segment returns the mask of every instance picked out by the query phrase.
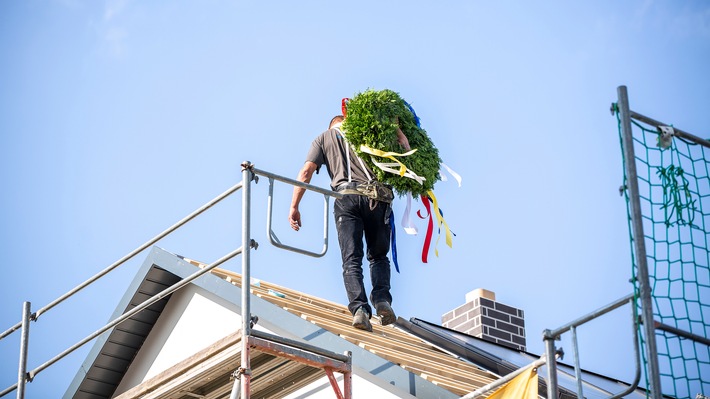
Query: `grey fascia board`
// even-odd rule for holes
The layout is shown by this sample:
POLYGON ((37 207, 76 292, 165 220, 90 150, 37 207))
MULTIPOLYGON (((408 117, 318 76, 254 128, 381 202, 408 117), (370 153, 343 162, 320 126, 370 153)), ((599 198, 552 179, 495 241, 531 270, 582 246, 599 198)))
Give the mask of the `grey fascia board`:
MULTIPOLYGON (((109 320, 113 320, 121 316, 127 307, 154 264, 153 259, 157 253, 163 251, 157 247, 153 247, 119 302, 109 320)), ((111 333, 114 331, 115 327, 108 330, 96 338, 92 347, 82 365, 76 374, 63 397, 65 399, 69 399, 73 398, 89 370, 100 354, 102 349, 111 333)))

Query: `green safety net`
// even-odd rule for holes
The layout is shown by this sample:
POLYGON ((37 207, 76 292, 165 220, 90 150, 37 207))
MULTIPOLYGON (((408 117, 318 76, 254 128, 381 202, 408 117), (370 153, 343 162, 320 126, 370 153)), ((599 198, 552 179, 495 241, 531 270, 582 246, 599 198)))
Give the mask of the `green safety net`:
MULTIPOLYGON (((658 359, 649 359, 647 353, 643 352, 644 363, 657 360, 663 394, 680 398, 696 398, 710 395, 710 348, 708 339, 710 330, 710 149, 677 136, 669 135, 660 128, 649 126, 632 120, 633 139, 642 223, 655 321, 671 328, 655 328, 658 359)), ((626 195, 633 263, 632 271, 635 288, 638 294, 637 261, 639 255, 634 251, 629 191, 625 189, 626 195)), ((620 137, 622 133, 619 111, 615 105, 620 137)), ((640 330, 639 337, 645 346, 645 338, 640 330)), ((645 373, 648 387, 648 366, 645 373)), ((640 313, 641 303, 637 301, 640 313)))

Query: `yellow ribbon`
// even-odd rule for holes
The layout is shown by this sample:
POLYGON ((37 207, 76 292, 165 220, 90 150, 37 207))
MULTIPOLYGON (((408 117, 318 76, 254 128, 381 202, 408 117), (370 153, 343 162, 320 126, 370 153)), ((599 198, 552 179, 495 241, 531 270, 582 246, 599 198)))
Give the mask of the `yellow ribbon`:
MULTIPOLYGON (((433 207, 432 212, 436 216, 439 230, 443 224, 445 230, 446 244, 452 249, 452 234, 450 230, 448 225, 441 214, 439 209, 437 200, 432 190, 428 190, 427 193, 431 199, 433 207)), ((435 253, 438 258, 438 251, 437 247, 441 234, 439 233, 435 247, 435 253)))
MULTIPOLYGON (((392 162, 387 163, 383 162, 378 162, 372 155, 370 158, 374 165, 375 165, 385 172, 389 172, 395 174, 399 174, 399 171, 392 168, 399 164, 392 162)), ((421 186, 426 179, 427 178, 419 176, 411 170, 407 169, 406 173, 402 177, 410 178, 417 181, 421 186)))
POLYGON ((395 158, 396 156, 401 157, 410 155, 417 151, 417 148, 404 153, 390 152, 386 152, 379 150, 371 148, 365 145, 361 145, 360 150, 365 153, 389 159, 395 162, 400 165, 399 172, 399 176, 404 176, 408 168, 401 162, 395 158))

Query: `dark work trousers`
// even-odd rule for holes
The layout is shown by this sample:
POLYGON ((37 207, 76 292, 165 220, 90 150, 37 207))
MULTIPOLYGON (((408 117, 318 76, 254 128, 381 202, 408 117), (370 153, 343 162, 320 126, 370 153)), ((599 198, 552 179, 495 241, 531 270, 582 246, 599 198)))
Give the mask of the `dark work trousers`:
POLYGON ((364 285, 362 263, 364 255, 363 240, 364 235, 367 250, 367 257, 370 267, 370 276, 373 289, 369 298, 373 305, 382 302, 391 303, 392 299, 390 292, 390 263, 388 257, 391 229, 389 224, 390 204, 372 200, 367 197, 359 195, 347 194, 341 199, 336 199, 334 205, 334 213, 343 263, 343 279, 349 302, 348 308, 353 315, 359 307, 364 307, 371 316, 373 311, 368 302, 364 285), (377 206, 370 210, 370 203, 377 206))

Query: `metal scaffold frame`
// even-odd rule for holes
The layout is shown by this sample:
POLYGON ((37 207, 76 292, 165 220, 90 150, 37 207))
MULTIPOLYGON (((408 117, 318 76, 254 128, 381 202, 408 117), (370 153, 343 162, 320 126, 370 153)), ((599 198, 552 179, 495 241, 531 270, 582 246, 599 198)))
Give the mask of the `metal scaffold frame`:
MULTIPOLYGON (((560 350, 556 348, 555 341, 560 339, 564 333, 570 332, 572 342, 574 359, 574 367, 577 386, 577 398, 584 399, 582 372, 578 347, 577 328, 588 322, 604 315, 627 304, 631 305, 632 313, 630 318, 632 322, 634 355, 635 365, 635 374, 634 379, 628 388, 621 392, 611 395, 608 399, 615 399, 623 397, 634 391, 638 386, 640 379, 641 371, 639 345, 637 340, 638 320, 635 304, 635 298, 634 294, 629 294, 607 305, 562 326, 553 330, 547 329, 543 331, 543 338, 546 350, 545 358, 555 359, 556 355, 560 354, 560 350)), ((548 398, 555 398, 559 397, 559 393, 557 377, 557 367, 556 360, 548 362, 547 366, 547 380, 548 398)))
MULTIPOLYGON (((243 199, 242 206, 242 246, 252 241, 250 232, 251 224, 251 182, 257 174, 269 178, 269 195, 267 225, 267 232, 272 243, 284 249, 311 256, 321 256, 326 253, 328 238, 328 197, 342 198, 342 194, 326 190, 297 181, 256 169, 248 161, 242 164, 243 199), (281 244, 271 228, 274 179, 324 194, 325 198, 324 217, 324 245, 322 253, 314 253, 281 244)), ((324 369, 337 397, 347 399, 352 398, 352 381, 351 354, 347 353, 343 356, 294 341, 252 330, 253 319, 250 313, 250 251, 248 248, 242 255, 242 315, 241 366, 235 373, 234 385, 229 399, 250 398, 251 367, 250 352, 252 347, 280 356, 287 357, 300 362, 324 369), (337 371, 344 374, 343 392, 341 392, 332 371, 337 371)))
POLYGON ((660 381, 660 373, 658 365, 658 355, 655 337, 655 328, 653 322, 653 307, 644 236, 642 215, 639 194, 638 177, 636 168, 631 119, 627 89, 624 85, 617 88, 619 113, 621 121, 622 143, 625 173, 627 177, 626 185, 629 195, 629 205, 631 213, 631 222, 635 257, 637 264, 639 287, 639 298, 641 305, 641 314, 645 336, 645 346, 648 362, 649 385, 648 389, 653 399, 658 399, 662 397, 660 381))
POLYGON ((0 398, 15 390, 19 399, 24 399, 26 383, 32 381, 39 373, 89 342, 110 330, 129 318, 184 287, 194 280, 241 253, 242 261, 241 313, 242 317, 241 334, 241 365, 233 374, 235 378, 230 398, 240 398, 249 399, 251 375, 250 352, 252 348, 314 367, 323 369, 338 399, 352 399, 352 356, 350 352, 339 354, 302 342, 251 329, 257 317, 252 317, 250 310, 251 287, 250 280, 250 250, 259 246, 251 237, 251 180, 258 182, 258 176, 269 178, 267 233, 271 242, 277 247, 309 256, 319 257, 326 253, 328 240, 328 210, 330 197, 341 198, 342 194, 254 168, 249 161, 241 164, 243 180, 95 275, 32 314, 30 302, 23 302, 22 320, 0 334, 0 340, 21 329, 18 382, 0 392, 0 398), (27 356, 29 344, 30 321, 37 321, 40 316, 106 275, 187 223, 241 188, 242 190, 242 241, 240 247, 163 290, 120 316, 36 368, 27 372, 27 356), (325 200, 324 213, 324 245, 322 251, 318 253, 282 244, 271 229, 271 215, 273 199, 273 186, 275 180, 322 194, 325 200), (343 373, 344 377, 342 392, 333 372, 343 373))
MULTIPOLYGON (((630 109, 627 86, 619 86, 617 90, 618 102, 612 106, 612 113, 618 110, 625 175, 626 179, 624 188, 627 192, 633 247, 633 256, 637 273, 635 277, 639 285, 638 299, 641 312, 640 318, 643 325, 643 332, 647 365, 648 390, 650 398, 659 399, 663 397, 662 389, 660 364, 656 338, 656 330, 662 330, 693 341, 709 345, 710 341, 706 337, 698 336, 654 320, 654 306, 646 245, 646 236, 644 232, 644 219, 640 200, 641 196, 638 182, 639 178, 636 165, 637 159, 634 148, 634 138, 632 128, 632 119, 657 128, 660 132, 669 125, 640 114, 630 109)), ((710 148, 710 141, 700 138, 673 126, 671 135, 690 143, 710 148)), ((662 147, 662 138, 659 136, 659 147, 662 147)))

